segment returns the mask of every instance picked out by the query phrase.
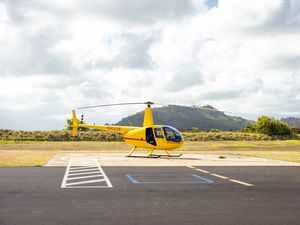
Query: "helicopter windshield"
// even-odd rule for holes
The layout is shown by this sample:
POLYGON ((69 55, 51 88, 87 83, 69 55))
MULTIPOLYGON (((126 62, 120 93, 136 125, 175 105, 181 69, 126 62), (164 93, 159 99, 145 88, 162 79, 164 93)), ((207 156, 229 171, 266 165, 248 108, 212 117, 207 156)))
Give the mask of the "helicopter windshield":
POLYGON ((180 142, 182 141, 182 136, 178 130, 172 127, 168 126, 164 126, 163 128, 165 136, 167 141, 180 142))

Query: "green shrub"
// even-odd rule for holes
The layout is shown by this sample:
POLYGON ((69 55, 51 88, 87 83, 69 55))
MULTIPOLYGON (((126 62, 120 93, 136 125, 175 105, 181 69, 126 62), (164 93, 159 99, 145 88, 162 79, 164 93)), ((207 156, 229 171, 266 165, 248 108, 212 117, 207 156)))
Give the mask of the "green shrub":
POLYGON ((85 131, 79 131, 79 135, 75 138, 71 137, 71 131, 62 130, 48 131, 32 131, 6 130, 0 129, 0 140, 26 141, 68 141, 72 140, 81 141, 123 141, 122 134, 103 131, 95 131, 91 130, 85 131))
POLYGON ((294 133, 292 129, 288 126, 288 124, 272 118, 270 117, 264 116, 262 116, 258 118, 257 122, 253 124, 248 124, 244 129, 243 127, 242 132, 259 133, 268 135, 272 136, 273 135, 294 135, 294 133))
POLYGON ((191 131, 194 133, 198 133, 200 131, 199 128, 195 127, 192 127, 191 131))
POLYGON ((221 132, 220 130, 213 128, 209 131, 212 132, 218 133, 221 132))

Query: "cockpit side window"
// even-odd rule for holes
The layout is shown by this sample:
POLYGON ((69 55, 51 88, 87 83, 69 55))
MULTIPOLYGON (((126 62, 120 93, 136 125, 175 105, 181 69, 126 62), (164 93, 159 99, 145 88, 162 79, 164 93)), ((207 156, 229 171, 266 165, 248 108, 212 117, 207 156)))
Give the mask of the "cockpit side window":
POLYGON ((180 142, 182 141, 182 138, 180 134, 177 130, 173 129, 170 127, 163 127, 165 136, 167 141, 180 142))
POLYGON ((155 137, 160 138, 164 138, 161 128, 154 128, 155 137))
POLYGON ((175 141, 176 139, 174 131, 168 127, 164 127, 164 129, 165 135, 167 140, 171 141, 175 141))

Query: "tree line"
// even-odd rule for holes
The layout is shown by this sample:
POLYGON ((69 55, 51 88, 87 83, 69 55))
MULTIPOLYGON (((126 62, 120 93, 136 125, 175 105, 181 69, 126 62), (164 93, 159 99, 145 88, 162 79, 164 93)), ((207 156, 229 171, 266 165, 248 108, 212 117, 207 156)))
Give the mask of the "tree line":
MULTIPOLYGON (((248 123, 242 130, 234 132, 224 131, 216 129, 212 129, 209 131, 202 131, 198 128, 194 127, 190 130, 184 131, 183 136, 186 141, 197 141, 220 140, 266 140, 289 139, 298 139, 299 137, 293 129, 288 126, 288 124, 267 116, 262 116, 254 123, 248 123)), ((46 131, 26 131, 16 130, 0 129, 0 140, 23 141, 72 141, 70 140, 79 141, 123 141, 122 134, 107 132, 109 131, 103 131, 88 129, 86 128, 79 130, 79 134, 76 138, 71 137, 72 124, 71 120, 67 120, 66 129, 62 130, 46 131)))

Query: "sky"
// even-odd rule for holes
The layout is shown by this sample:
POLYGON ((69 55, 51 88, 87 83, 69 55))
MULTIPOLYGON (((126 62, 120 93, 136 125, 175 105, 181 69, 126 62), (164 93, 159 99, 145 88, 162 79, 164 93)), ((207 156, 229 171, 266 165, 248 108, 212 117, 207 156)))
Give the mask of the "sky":
MULTIPOLYGON (((169 104, 192 105, 211 105, 218 109, 251 119, 263 114, 277 117, 300 116, 300 1, 296 0, 162 0, 62 0, 58 1, 46 0, 0 0, 0 128, 11 129, 42 130, 63 129, 66 124, 66 119, 71 117, 71 110, 78 107, 92 105, 123 102, 139 102, 150 101, 169 104)), ((84 113, 86 122, 113 123, 128 115, 143 110, 144 105, 93 109, 77 112, 84 113)))

